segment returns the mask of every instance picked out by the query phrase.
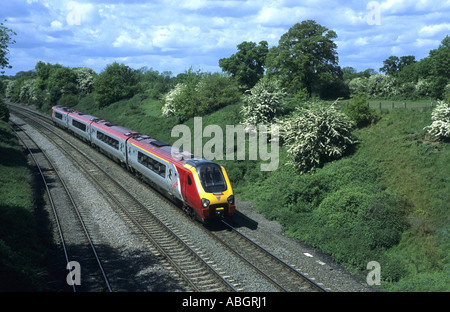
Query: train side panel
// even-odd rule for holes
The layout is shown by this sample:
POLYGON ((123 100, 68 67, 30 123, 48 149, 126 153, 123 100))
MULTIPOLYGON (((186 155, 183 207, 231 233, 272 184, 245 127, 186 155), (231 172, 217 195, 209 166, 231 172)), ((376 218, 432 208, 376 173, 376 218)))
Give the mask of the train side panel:
POLYGON ((118 162, 122 164, 126 164, 126 138, 120 135, 112 133, 112 131, 109 131, 100 127, 97 123, 93 122, 91 125, 91 143, 102 151, 111 158, 118 162))

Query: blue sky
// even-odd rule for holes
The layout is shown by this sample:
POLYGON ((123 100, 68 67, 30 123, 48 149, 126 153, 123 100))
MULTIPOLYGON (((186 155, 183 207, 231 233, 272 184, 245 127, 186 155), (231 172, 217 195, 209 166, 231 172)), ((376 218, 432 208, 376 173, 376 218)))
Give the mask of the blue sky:
POLYGON ((17 32, 16 43, 10 47, 10 63, 14 68, 5 70, 5 75, 13 75, 19 71, 32 70, 38 61, 57 63, 71 67, 89 67, 99 72, 115 61, 137 69, 145 66, 160 71, 171 71, 175 75, 191 67, 211 72, 220 71, 218 64, 220 58, 231 56, 236 50, 236 46, 243 41, 259 42, 264 39, 272 46, 277 45, 282 34, 295 24, 309 18, 336 32, 340 67, 351 66, 360 71, 371 68, 378 71, 383 61, 392 55, 400 56, 413 55, 418 59, 426 57, 431 49, 437 48, 444 37, 450 33, 450 0, 433 1, 421 0, 352 1, 330 0, 276 0, 272 1, 246 0, 215 1, 211 0, 190 0, 186 1, 164 0, 149 1, 141 0, 77 0, 0 0, 0 20, 8 19, 6 26, 17 32))

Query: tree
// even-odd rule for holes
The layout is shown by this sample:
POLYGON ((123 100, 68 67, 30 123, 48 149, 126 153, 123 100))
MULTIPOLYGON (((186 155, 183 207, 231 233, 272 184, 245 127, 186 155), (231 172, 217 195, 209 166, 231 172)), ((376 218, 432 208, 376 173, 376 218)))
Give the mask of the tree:
MULTIPOLYGON (((0 23, 0 68, 2 69, 7 68, 11 68, 13 67, 9 65, 9 59, 7 56, 9 52, 9 45, 13 44, 16 42, 12 38, 13 35, 17 35, 15 32, 5 26, 4 27, 4 22, 0 23)), ((2 70, 0 74, 4 74, 6 72, 2 70)), ((6 19, 5 22, 7 21, 6 19)))
POLYGON ((96 104, 100 107, 105 107, 117 101, 130 98, 135 94, 137 90, 138 76, 137 72, 128 66, 114 62, 114 63, 106 66, 105 70, 100 73, 94 80, 94 99, 96 104))
POLYGON ((219 65, 223 71, 229 73, 238 80, 239 84, 245 89, 251 89, 264 75, 264 65, 266 56, 269 50, 267 41, 261 41, 258 46, 255 42, 247 42, 245 41, 237 46, 238 52, 230 57, 228 58, 223 58, 219 60, 219 65))
POLYGON ((434 97, 442 99, 444 95, 444 91, 447 84, 450 83, 450 74, 449 70, 450 66, 450 36, 447 35, 442 41, 438 49, 431 50, 429 54, 429 59, 431 57, 430 78, 432 93, 434 97))
POLYGON ((400 72, 407 66, 416 63, 415 56, 410 55, 408 56, 403 56, 399 58, 396 56, 391 56, 383 62, 384 66, 380 68, 380 71, 385 73, 389 75, 395 76, 400 72))
POLYGON ((270 77, 275 77, 281 80, 282 86, 286 88, 288 92, 295 93, 301 89, 306 88, 309 95, 318 90, 323 83, 332 81, 341 77, 342 73, 338 65, 337 46, 333 40, 337 38, 337 34, 333 31, 326 28, 318 24, 312 20, 308 20, 296 24, 292 27, 280 38, 278 46, 272 47, 267 55, 266 62, 267 72, 270 77))

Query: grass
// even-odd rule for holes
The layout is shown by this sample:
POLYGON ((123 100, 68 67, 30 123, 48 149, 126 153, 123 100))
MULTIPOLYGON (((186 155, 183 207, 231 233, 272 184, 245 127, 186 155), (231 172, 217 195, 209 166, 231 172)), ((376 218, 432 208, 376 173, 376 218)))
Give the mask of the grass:
POLYGON ((15 136, 11 131, 8 124, 0 120, 0 250, 0 291, 31 291, 42 290, 41 274, 45 269, 45 239, 42 234, 42 229, 39 217, 35 210, 37 206, 32 190, 30 174, 26 160, 15 136))

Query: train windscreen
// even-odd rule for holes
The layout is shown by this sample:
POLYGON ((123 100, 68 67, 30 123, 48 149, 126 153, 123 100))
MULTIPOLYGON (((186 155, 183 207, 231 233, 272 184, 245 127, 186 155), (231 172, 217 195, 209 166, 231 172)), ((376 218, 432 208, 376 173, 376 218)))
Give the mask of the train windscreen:
POLYGON ((226 182, 222 173, 221 167, 216 164, 203 164, 197 168, 197 169, 203 189, 208 193, 219 193, 223 192, 227 190, 227 186, 226 182))

